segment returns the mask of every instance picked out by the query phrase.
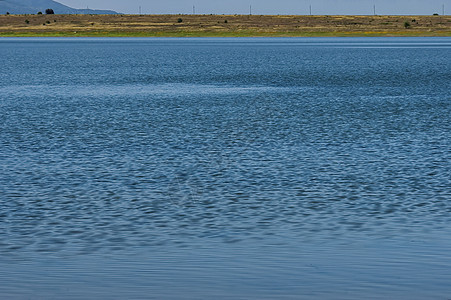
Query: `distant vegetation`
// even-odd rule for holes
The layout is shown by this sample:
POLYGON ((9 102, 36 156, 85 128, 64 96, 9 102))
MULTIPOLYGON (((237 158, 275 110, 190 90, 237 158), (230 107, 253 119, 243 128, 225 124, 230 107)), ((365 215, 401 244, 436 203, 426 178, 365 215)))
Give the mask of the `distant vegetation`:
POLYGON ((47 14, 54 14, 54 13, 53 9, 46 9, 45 12, 47 14))
POLYGON ((208 36, 216 37, 255 36, 416 36, 451 36, 451 16, 326 16, 302 16, 296 15, 290 16, 260 15, 99 15, 67 15, 58 13, 49 15, 45 10, 46 16, 30 15, 0 15, 0 36, 132 36, 140 37, 153 36, 159 37, 208 36))

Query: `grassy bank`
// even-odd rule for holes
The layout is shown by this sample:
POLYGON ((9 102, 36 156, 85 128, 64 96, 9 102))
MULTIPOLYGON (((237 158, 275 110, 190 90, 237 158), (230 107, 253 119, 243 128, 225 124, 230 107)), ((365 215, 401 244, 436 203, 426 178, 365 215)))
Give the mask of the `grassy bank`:
POLYGON ((238 15, 0 15, 0 36, 76 36, 99 37, 216 37, 286 36, 430 36, 451 36, 451 16, 306 16, 238 15))

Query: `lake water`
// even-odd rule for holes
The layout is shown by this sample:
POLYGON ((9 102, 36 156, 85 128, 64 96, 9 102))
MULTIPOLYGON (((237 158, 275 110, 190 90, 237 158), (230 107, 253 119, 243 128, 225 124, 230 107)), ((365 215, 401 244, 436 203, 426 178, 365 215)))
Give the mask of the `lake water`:
POLYGON ((451 299, 451 38, 151 38, 147 39, 39 38, 1 38, 0 51, 0 298, 9 299, 352 299, 451 299))

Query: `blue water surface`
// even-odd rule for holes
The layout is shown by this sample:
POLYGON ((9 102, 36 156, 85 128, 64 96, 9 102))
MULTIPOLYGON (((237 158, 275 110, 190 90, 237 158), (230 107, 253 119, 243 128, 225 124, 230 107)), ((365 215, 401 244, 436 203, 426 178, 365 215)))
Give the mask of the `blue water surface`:
POLYGON ((0 51, 0 299, 308 299, 451 299, 451 38, 10 38, 1 38, 0 51))

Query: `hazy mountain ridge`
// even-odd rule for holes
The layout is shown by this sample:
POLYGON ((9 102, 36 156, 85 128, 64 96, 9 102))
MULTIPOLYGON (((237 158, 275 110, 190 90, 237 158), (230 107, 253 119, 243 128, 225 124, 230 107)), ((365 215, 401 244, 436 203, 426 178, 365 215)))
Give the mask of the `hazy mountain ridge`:
POLYGON ((35 14, 40 11, 45 13, 45 10, 49 8, 54 10, 55 14, 117 14, 117 12, 110 10, 79 9, 75 9, 52 0, 0 0, 0 14, 4 14, 8 12, 12 14, 35 14))

